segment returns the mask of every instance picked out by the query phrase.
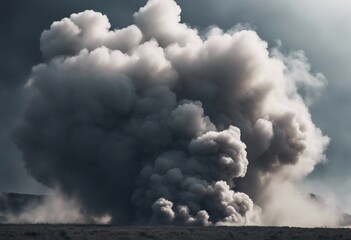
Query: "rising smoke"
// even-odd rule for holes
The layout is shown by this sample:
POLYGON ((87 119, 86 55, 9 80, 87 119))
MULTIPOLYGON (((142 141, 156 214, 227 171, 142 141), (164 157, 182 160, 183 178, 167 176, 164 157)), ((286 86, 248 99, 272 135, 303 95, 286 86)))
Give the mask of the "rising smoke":
POLYGON ((111 216, 114 224, 238 225, 263 224, 274 225, 336 225, 338 220, 333 210, 326 210, 297 191, 295 184, 312 171, 314 166, 325 159, 323 153, 329 141, 313 123, 307 106, 325 84, 324 75, 311 73, 306 57, 300 52, 283 55, 278 48, 268 50, 268 45, 253 30, 233 30, 226 32, 214 26, 204 34, 180 22, 180 7, 172 0, 150 0, 134 16, 135 24, 123 29, 110 30, 110 24, 106 16, 93 11, 85 11, 53 23, 50 28, 42 33, 40 40, 44 63, 34 67, 26 88, 32 95, 21 122, 14 132, 15 143, 22 151, 27 169, 40 183, 60 191, 67 198, 76 201, 86 216, 111 216), (303 215, 314 215, 309 218, 303 215))

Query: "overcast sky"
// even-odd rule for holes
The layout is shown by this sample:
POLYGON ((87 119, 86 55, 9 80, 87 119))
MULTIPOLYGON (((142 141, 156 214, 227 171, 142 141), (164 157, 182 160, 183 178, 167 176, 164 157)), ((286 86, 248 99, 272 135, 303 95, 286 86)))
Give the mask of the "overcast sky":
MULTIPOLYGON (((340 200, 339 204, 346 204, 351 205, 351 178, 349 173, 351 169, 350 127, 351 113, 351 91, 351 2, 347 0, 291 0, 287 1, 275 0, 258 1, 250 0, 178 0, 178 4, 182 7, 182 21, 203 31, 210 25, 217 25, 224 29, 229 29, 239 23, 248 24, 257 31, 261 38, 267 41, 271 47, 276 46, 276 41, 281 39, 283 52, 288 52, 292 50, 303 50, 312 65, 312 72, 322 72, 328 80, 328 84, 321 97, 315 101, 311 108, 313 120, 322 131, 332 139, 327 151, 328 163, 319 166, 305 182, 305 187, 309 190, 328 197, 334 194, 340 200)), ((26 97, 21 93, 23 85, 26 81, 32 66, 41 62, 41 56, 39 46, 39 38, 42 31, 49 28, 52 22, 63 18, 73 13, 89 9, 102 12, 108 16, 113 28, 126 26, 132 23, 132 14, 147 1, 133 1, 111 0, 96 1, 90 0, 59 0, 55 1, 25 0, 0 0, 0 50, 1 54, 0 63, 0 191, 39 193, 45 192, 45 188, 36 183, 26 172, 21 159, 21 154, 11 141, 10 132, 26 102, 26 97)))

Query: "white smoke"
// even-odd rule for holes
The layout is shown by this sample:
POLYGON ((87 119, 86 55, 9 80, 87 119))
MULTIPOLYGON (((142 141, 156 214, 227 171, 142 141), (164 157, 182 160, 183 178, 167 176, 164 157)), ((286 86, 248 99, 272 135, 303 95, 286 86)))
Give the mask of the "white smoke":
POLYGON ((5 215, 6 223, 53 223, 57 224, 78 223, 96 223, 105 224, 109 223, 110 219, 108 215, 101 216, 97 217, 89 216, 85 216, 84 210, 80 208, 79 203, 73 199, 69 199, 64 196, 57 191, 54 194, 46 196, 43 200, 39 201, 34 201, 26 205, 23 210, 19 213, 8 213, 5 215))
POLYGON ((315 97, 326 81, 322 74, 311 74, 309 64, 302 51, 285 56, 277 48, 269 52, 267 43, 260 38, 255 31, 239 28, 226 32, 214 26, 202 37, 198 31, 181 22, 179 6, 172 0, 149 0, 146 5, 134 14, 135 24, 126 28, 111 31, 107 16, 91 11, 77 13, 54 24, 41 35, 41 50, 46 62, 34 67, 27 88, 34 93, 20 125, 16 130, 14 139, 23 153, 28 171, 40 182, 47 186, 60 189, 67 198, 74 197, 84 211, 92 216, 111 215, 113 224, 248 225, 256 224, 279 225, 283 224, 307 226, 336 225, 338 218, 333 211, 320 208, 310 199, 301 197, 294 185, 312 171, 315 165, 325 160, 324 153, 329 141, 313 123, 306 104, 315 97), (304 211, 290 211, 287 200, 297 203, 295 207, 304 211))

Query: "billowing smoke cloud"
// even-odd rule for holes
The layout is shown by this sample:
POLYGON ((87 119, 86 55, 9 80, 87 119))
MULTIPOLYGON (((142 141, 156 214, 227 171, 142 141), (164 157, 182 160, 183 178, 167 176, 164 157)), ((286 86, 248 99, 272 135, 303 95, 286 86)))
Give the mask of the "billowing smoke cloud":
MULTIPOLYGON (((41 36, 41 49, 45 62, 34 68, 26 89, 33 95, 22 119, 14 134, 15 142, 22 151, 27 169, 38 181, 49 187, 59 189, 67 198, 76 200, 87 216, 111 216, 114 224, 238 225, 259 224, 278 224, 298 225, 308 208, 295 206, 294 215, 289 219, 290 206, 283 199, 298 197, 296 204, 316 204, 296 191, 294 184, 313 170, 314 166, 325 159, 323 153, 329 141, 313 123, 306 104, 317 95, 312 89, 321 88, 325 82, 323 75, 310 73, 310 67, 302 51, 285 56, 278 49, 268 50, 268 46, 253 30, 234 30, 226 32, 214 26, 202 36, 194 29, 180 22, 180 7, 172 0, 151 0, 134 15, 135 25, 111 31, 107 17, 94 11, 84 11, 54 23, 41 36), (284 215, 284 222, 278 219, 284 215)), ((304 225, 334 225, 338 220, 320 210, 312 213, 321 216, 300 223, 304 225)))

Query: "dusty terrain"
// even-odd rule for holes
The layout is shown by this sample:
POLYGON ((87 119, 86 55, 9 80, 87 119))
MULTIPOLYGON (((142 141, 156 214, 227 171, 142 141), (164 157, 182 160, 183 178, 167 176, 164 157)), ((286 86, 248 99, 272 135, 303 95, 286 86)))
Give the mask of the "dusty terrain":
POLYGON ((312 229, 280 227, 122 227, 112 226, 90 225, 49 225, 45 224, 33 225, 0 225, 0 240, 7 240, 36 239, 45 240, 67 240, 71 239, 88 240, 114 240, 148 240, 157 239, 174 240, 178 239, 185 240, 225 240, 229 239, 242 240, 259 240, 290 239, 297 240, 301 239, 305 240, 322 239, 351 239, 351 229, 338 229, 316 228, 312 229))

